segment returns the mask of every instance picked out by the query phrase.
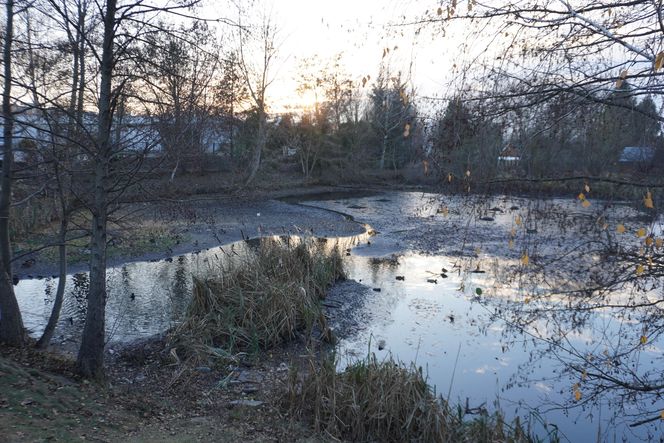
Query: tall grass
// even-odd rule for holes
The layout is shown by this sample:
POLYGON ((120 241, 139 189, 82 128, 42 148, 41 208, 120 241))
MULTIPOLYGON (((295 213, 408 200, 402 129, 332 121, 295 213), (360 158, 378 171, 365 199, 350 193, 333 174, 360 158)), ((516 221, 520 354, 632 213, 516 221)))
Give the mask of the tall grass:
POLYGON ((293 416, 310 420, 317 432, 339 439, 362 442, 376 441, 387 442, 509 442, 520 443, 533 441, 528 432, 524 430, 517 419, 512 426, 505 423, 500 413, 489 414, 484 411, 479 418, 465 419, 465 411, 460 407, 453 409, 430 388, 420 368, 389 359, 379 361, 373 355, 349 365, 343 372, 338 372, 334 358, 326 357, 319 361, 312 357, 305 375, 291 368, 286 401, 293 416))
POLYGON ((344 276, 341 256, 338 248, 313 239, 273 238, 262 239, 254 249, 247 248, 246 254, 242 254, 234 260, 220 264, 216 271, 207 277, 194 279, 192 298, 183 321, 173 332, 171 336, 179 352, 198 354, 221 348, 227 351, 264 349, 294 338, 299 330, 311 331, 318 322, 323 332, 327 330, 320 306, 320 302, 330 285, 344 276))

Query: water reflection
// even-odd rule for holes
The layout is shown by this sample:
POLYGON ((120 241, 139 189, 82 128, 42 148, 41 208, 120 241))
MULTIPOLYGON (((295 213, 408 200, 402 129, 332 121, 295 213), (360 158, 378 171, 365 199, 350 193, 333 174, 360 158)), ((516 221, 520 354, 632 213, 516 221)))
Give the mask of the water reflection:
MULTIPOLYGON (((664 404, 657 391, 647 395, 606 389, 592 379, 592 374, 624 380, 631 374, 651 380, 661 379, 662 338, 661 310, 655 302, 664 296, 656 281, 618 281, 605 270, 625 265, 604 253, 608 244, 625 251, 634 237, 608 236, 604 223, 641 223, 640 214, 624 206, 584 208, 572 201, 493 198, 465 199, 430 194, 390 193, 388 198, 365 197, 311 202, 307 204, 350 213, 356 219, 370 223, 381 234, 348 238, 343 246, 329 241, 331 247, 352 248, 347 261, 349 277, 365 286, 364 297, 330 299, 346 319, 356 318, 355 329, 345 334, 338 347, 342 355, 363 356, 370 349, 382 356, 390 352, 404 361, 414 361, 424 367, 439 393, 453 401, 492 409, 497 401, 509 417, 529 415, 535 429, 545 434, 554 423, 570 441, 631 441, 660 435, 659 421, 635 428, 628 427, 640 417, 657 416, 664 404), (597 303, 630 305, 642 304, 641 310, 602 306, 597 303), (529 253, 530 266, 523 266, 523 252, 529 253)), ((108 330, 109 340, 128 340, 160 332, 176 323, 188 302, 192 275, 218 271, 219 260, 234 260, 259 245, 251 240, 154 263, 132 263, 109 271, 108 330)), ((27 324, 36 334, 47 320, 57 279, 21 281, 16 289, 27 324)), ((88 281, 85 273, 69 277, 63 315, 55 336, 64 339, 80 334, 84 315, 88 281)), ((661 236, 661 221, 650 228, 661 236)), ((346 286, 349 292, 362 294, 357 287, 346 286)))

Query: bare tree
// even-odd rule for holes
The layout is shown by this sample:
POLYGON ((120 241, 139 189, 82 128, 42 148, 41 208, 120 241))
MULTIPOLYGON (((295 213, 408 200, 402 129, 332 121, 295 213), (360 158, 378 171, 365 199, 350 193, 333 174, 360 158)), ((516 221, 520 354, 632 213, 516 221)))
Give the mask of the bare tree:
POLYGON ((25 332, 19 307, 14 293, 11 262, 11 248, 9 226, 10 226, 9 213, 12 197, 12 171, 14 155, 13 150, 13 140, 14 114, 12 108, 12 46, 14 39, 14 0, 7 0, 5 5, 6 19, 3 52, 4 78, 2 111, 3 123, 3 136, 4 140, 2 166, 2 178, 0 182, 0 342, 18 346, 22 345, 25 341, 25 332))
POLYGON ((240 26, 238 32, 239 60, 241 72, 250 95, 254 109, 257 115, 258 125, 247 174, 245 181, 245 186, 250 184, 255 177, 260 167, 261 157, 266 145, 268 134, 268 110, 266 100, 267 90, 273 80, 270 71, 276 58, 278 47, 276 40, 277 34, 277 29, 269 16, 264 14, 261 23, 253 28, 243 27, 243 20, 239 20, 240 26))

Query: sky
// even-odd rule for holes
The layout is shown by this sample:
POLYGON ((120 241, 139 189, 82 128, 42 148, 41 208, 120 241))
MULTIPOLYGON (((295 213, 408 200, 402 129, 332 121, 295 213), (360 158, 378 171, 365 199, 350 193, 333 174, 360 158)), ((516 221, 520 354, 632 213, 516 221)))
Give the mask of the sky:
MULTIPOLYGON (((445 95, 457 43, 449 32, 445 37, 439 35, 432 37, 424 32, 415 38, 415 27, 398 27, 393 24, 401 22, 402 17, 422 14, 426 10, 435 11, 440 3, 435 0, 416 1, 392 0, 337 0, 329 2, 306 0, 276 0, 272 1, 255 1, 254 6, 258 16, 261 9, 269 14, 277 25, 279 46, 278 58, 272 70, 273 82, 268 91, 268 97, 272 111, 277 112, 309 105, 314 98, 297 93, 298 68, 302 62, 316 56, 323 62, 330 60, 337 54, 342 53, 342 62, 350 76, 358 82, 367 75, 376 78, 385 48, 391 48, 390 54, 385 60, 389 59, 393 71, 412 72, 411 85, 419 96, 445 95)), ((217 2, 214 13, 228 16, 228 8, 217 2)))

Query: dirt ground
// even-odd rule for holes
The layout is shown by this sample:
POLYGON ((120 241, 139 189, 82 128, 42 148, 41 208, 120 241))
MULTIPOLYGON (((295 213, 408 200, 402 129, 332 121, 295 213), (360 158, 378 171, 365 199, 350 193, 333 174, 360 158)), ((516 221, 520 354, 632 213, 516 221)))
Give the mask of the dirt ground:
POLYGON ((300 342, 256 356, 245 356, 224 367, 195 367, 178 364, 168 355, 162 355, 163 343, 157 338, 140 343, 135 343, 107 357, 107 380, 104 386, 80 380, 73 372, 74 361, 57 353, 0 348, 0 441, 13 442, 71 441, 128 442, 230 442, 257 441, 261 442, 324 441, 305 424, 290 417, 285 401, 285 385, 291 365, 303 365, 308 353, 300 342))

